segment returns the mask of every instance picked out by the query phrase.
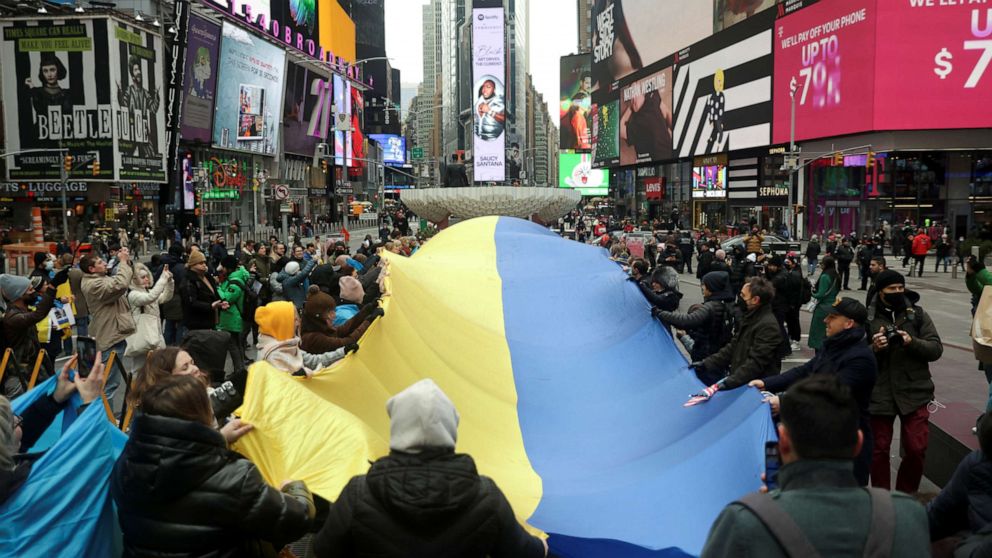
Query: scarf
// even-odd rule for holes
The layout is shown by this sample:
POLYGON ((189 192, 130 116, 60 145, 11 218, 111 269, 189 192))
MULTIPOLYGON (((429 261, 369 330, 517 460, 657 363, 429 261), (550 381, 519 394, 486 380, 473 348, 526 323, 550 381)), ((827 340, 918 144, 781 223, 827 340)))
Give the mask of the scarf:
POLYGON ((301 340, 297 336, 283 341, 279 341, 272 337, 264 334, 259 334, 258 353, 260 359, 265 361, 282 371, 294 374, 302 370, 308 378, 313 376, 313 371, 304 367, 302 352, 299 347, 301 340))

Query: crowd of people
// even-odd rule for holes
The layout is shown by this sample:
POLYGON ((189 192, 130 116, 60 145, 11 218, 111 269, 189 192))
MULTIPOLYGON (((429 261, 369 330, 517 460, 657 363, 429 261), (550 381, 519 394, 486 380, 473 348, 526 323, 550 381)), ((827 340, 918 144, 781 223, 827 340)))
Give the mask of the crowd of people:
MULTIPOLYGON (((547 556, 548 544, 524 530, 495 482, 479 474, 471 456, 455 453, 459 415, 451 401, 431 379, 417 382, 389 400, 390 454, 372 463, 367 474, 352 479, 335 502, 324 500, 293 479, 276 488, 265 483, 257 466, 229 448, 254 427, 232 415, 244 396, 252 345, 256 358, 282 373, 306 378, 359 349, 360 338, 384 313, 388 253, 413 256, 427 238, 411 234, 406 214, 398 216, 354 250, 343 240, 245 242, 229 249, 220 235, 207 246, 179 241, 142 263, 118 243, 82 255, 38 253, 31 276, 0 275, 2 349, 11 349, 0 396, 0 506, 25 483, 37 456, 29 451, 71 401, 80 414, 102 398, 129 439, 110 477, 126 556, 276 556, 305 536, 312 556, 547 556), (50 377, 54 389, 15 417, 10 402, 50 377), (98 353, 87 375, 72 344, 92 339, 98 353), (55 361, 62 352, 70 357, 57 371, 55 361)), ((667 228, 636 249, 625 237, 633 224, 623 221, 571 219, 575 238, 601 244, 627 271, 662 326, 684 348, 692 371, 706 387, 695 402, 704 403, 718 392, 740 388, 760 390, 776 422, 781 469, 766 491, 731 503, 712 526, 703 556, 778 556, 855 554, 874 547, 877 556, 927 556, 931 541, 955 535, 972 557, 992 548, 991 485, 992 420, 979 419, 975 430, 982 449, 965 458, 950 484, 926 508, 917 503, 929 437, 929 405, 935 393, 930 364, 940 359, 943 347, 935 325, 901 272, 888 268, 883 246, 900 243, 902 231, 888 230, 861 238, 832 234, 811 240, 803 252, 774 253, 756 226, 738 243, 726 247, 711 230, 680 231, 676 215, 667 228), (786 357, 800 350, 802 309, 812 313, 807 344, 814 357, 800 366, 786 366, 786 357), (890 456, 897 418, 902 457, 892 491, 890 456), (684 307, 680 284, 698 282, 703 302, 684 307), (859 269, 864 299, 847 296, 852 264, 859 269)), ((966 282, 976 305, 992 274, 975 257, 966 262, 966 282)), ((925 251, 911 270, 922 273, 925 251)))

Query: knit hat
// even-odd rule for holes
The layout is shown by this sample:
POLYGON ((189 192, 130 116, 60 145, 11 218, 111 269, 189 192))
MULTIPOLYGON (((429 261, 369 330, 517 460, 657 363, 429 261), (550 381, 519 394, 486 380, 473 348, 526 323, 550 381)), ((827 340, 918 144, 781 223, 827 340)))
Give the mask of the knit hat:
POLYGON ((256 309, 255 320, 259 327, 259 333, 267 335, 279 341, 283 341, 295 337, 295 326, 296 310, 294 304, 288 301, 276 301, 256 309))
POLYGON ((905 286, 905 279, 902 274, 894 270, 888 269, 879 273, 875 280, 875 286, 877 291, 881 291, 885 288, 894 284, 900 284, 905 286))
POLYGON ((300 264, 297 262, 292 260, 285 264, 284 270, 288 275, 293 276, 300 272, 300 264))
POLYGON ((425 449, 432 448, 454 449, 456 444, 459 415, 453 404, 443 391, 430 379, 425 379, 415 383, 387 401, 386 407, 390 420, 390 450, 416 454, 425 449))
POLYGON ((360 304, 364 298, 365 295, 363 286, 359 280, 350 276, 344 276, 339 279, 340 293, 341 300, 351 302, 356 304, 360 304))
POLYGON ((28 278, 20 276, 7 274, 2 274, 0 277, 0 292, 5 300, 10 301, 14 301, 22 297, 31 284, 28 278))
POLYGON ((228 254, 223 257, 220 262, 222 267, 229 272, 231 272, 235 270, 239 267, 239 263, 236 257, 233 255, 228 254))
POLYGON ((308 296, 304 305, 302 319, 301 329, 303 334, 315 332, 330 334, 329 327, 325 319, 327 312, 336 308, 336 303, 332 297, 318 288, 316 292, 311 292, 308 296))
POLYGON ((49 254, 46 252, 35 252, 33 257, 36 268, 37 267, 44 263, 48 258, 49 254))
POLYGON ((729 280, 729 274, 724 271, 711 271, 704 275, 702 279, 703 284, 712 294, 720 293, 728 288, 729 280))
POLYGON ((779 267, 782 267, 784 263, 783 258, 779 255, 775 253, 766 263, 766 265, 771 265, 779 267))
POLYGON ((200 263, 205 263, 206 259, 202 252, 196 249, 193 249, 190 254, 187 263, 187 267, 191 267, 200 263))

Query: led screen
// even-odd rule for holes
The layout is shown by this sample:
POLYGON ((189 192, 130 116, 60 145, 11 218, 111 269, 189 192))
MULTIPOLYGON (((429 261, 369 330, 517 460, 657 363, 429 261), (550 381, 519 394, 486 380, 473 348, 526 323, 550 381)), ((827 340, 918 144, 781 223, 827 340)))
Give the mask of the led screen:
POLYGON ((575 189, 585 196, 599 196, 608 195, 609 183, 609 171, 605 169, 592 169, 592 158, 590 154, 570 153, 559 153, 559 187, 575 189))
POLYGON ((723 165, 713 165, 709 166, 701 166, 693 168, 693 175, 692 198, 725 198, 727 194, 727 168, 723 165))

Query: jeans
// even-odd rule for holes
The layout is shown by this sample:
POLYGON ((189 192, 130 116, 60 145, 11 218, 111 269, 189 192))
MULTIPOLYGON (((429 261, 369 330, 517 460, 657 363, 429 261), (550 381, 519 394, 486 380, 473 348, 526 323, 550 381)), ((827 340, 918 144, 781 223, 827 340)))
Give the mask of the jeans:
MULTIPOLYGON (((923 472, 926 450, 928 445, 929 429, 928 419, 930 414, 927 405, 925 404, 908 415, 899 415, 901 444, 904 455, 898 471, 895 489, 908 494, 912 494, 918 491, 923 472)), ((871 471, 871 486, 891 490, 891 476, 890 453, 895 416, 871 416, 871 427, 874 443, 871 471)))
POLYGON ((843 267, 838 267, 838 271, 842 284, 843 290, 849 290, 850 270, 850 265, 843 267))
POLYGON ((812 275, 815 273, 818 261, 817 262, 817 258, 807 258, 808 271, 808 275, 812 275))
MULTIPOLYGON (((233 374, 241 373, 245 366, 244 362, 245 356, 244 357, 245 348, 241 332, 226 332, 229 336, 228 344, 226 350, 231 359, 233 374)), ((227 379, 231 376, 229 375, 224 378, 227 379)))
POLYGON ((88 326, 90 321, 90 317, 88 316, 76 316, 76 331, 78 336, 88 336, 88 326))
POLYGON ((951 263, 951 256, 944 256, 942 257, 937 257, 936 261, 935 266, 934 272, 937 273, 941 263, 943 263, 944 271, 946 274, 949 263, 951 263))
POLYGON ((182 341, 187 333, 187 329, 181 320, 172 320, 166 319, 165 322, 163 332, 163 336, 167 346, 178 346, 182 341))
MULTIPOLYGON (((124 380, 122 375, 116 366, 112 369, 105 369, 106 380, 105 387, 105 395, 116 420, 120 420, 123 408, 123 402, 118 405, 114 399, 124 380)), ((111 352, 116 352, 115 360, 120 362, 122 370, 124 363, 124 354, 126 347, 126 341, 123 340, 108 348, 101 351, 101 361, 106 365, 110 356, 111 352)))

